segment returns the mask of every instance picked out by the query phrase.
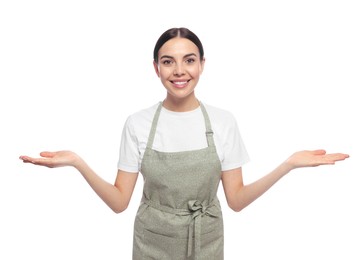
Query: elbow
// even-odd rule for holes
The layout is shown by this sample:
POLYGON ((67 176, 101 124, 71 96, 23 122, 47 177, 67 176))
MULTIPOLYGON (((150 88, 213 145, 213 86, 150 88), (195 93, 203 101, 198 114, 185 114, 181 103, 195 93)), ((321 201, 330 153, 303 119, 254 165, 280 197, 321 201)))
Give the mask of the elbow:
POLYGON ((114 213, 118 214, 123 212, 125 209, 120 209, 122 208, 118 209, 120 208, 114 208, 116 209, 112 209, 114 213))
POLYGON ((237 212, 243 211, 241 210, 245 208, 245 205, 242 203, 240 203, 236 201, 227 201, 229 208, 233 210, 233 211, 239 213, 237 212))
POLYGON ((243 207, 242 207, 238 205, 234 205, 228 204, 228 205, 233 211, 238 213, 238 212, 242 211, 243 207))
POLYGON ((232 210, 237 213, 241 212, 243 208, 233 208, 232 210))
POLYGON ((112 211, 117 214, 124 212, 128 207, 128 204, 124 204, 126 205, 116 205, 115 207, 111 207, 112 211))

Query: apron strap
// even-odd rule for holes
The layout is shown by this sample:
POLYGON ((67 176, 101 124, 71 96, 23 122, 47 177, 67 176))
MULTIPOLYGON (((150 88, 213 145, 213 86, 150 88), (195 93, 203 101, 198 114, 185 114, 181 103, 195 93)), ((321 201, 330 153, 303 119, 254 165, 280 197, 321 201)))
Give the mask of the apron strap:
POLYGON ((200 106, 204 117, 206 129, 206 136, 208 144, 209 147, 214 146, 215 146, 213 136, 213 131, 211 126, 211 122, 210 121, 209 116, 203 104, 200 101, 200 106))
MULTIPOLYGON (((213 147, 215 146, 213 136, 213 132, 210 121, 209 116, 203 104, 200 102, 201 111, 202 111, 205 123, 206 130, 206 134, 207 142, 209 147, 213 147)), ((152 149, 153 143, 155 136, 157 124, 160 114, 162 107, 162 102, 160 102, 155 113, 150 131, 148 140, 146 148, 152 149)))
POLYGON ((162 106, 162 102, 160 102, 155 113, 152 124, 151 129, 150 131, 148 140, 146 148, 152 149, 152 147, 156 131, 157 124, 160 114, 160 113, 162 106))

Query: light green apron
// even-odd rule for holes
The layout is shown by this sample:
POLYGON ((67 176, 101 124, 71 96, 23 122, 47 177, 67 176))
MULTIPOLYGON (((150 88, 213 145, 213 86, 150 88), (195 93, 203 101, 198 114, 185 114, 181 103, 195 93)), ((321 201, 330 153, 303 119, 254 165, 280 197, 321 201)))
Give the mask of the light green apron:
POLYGON ((177 152, 162 152, 154 150, 152 148, 162 104, 160 103, 154 117, 141 167, 141 172, 144 178, 143 198, 135 219, 133 249, 133 260, 205 260, 223 260, 223 222, 221 208, 216 195, 221 177, 221 166, 214 142, 210 121, 207 113, 202 103, 200 105, 205 120, 206 132, 208 147, 197 150, 177 152))

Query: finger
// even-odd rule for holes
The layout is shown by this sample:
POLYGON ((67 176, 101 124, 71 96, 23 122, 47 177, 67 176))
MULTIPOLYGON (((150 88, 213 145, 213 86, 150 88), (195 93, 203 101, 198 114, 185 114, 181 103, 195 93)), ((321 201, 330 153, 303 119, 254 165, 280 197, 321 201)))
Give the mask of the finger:
POLYGON ((326 150, 322 149, 317 149, 319 150, 314 150, 312 151, 314 155, 322 155, 326 154, 326 150))
POLYGON ((337 161, 341 161, 346 159, 349 158, 349 155, 340 153, 335 153, 337 154, 330 154, 330 156, 329 156, 332 160, 337 161))
POLYGON ((48 158, 50 158, 54 157, 55 153, 55 152, 44 151, 40 153, 40 156, 48 158))
POLYGON ((23 156, 23 155, 18 158, 24 162, 31 162, 35 159, 34 158, 27 156, 23 156))
POLYGON ((321 164, 330 165, 334 165, 335 163, 335 162, 344 160, 349 157, 348 155, 344 154, 337 153, 335 154, 328 154, 322 157, 321 160, 321 164))
POLYGON ((32 161, 28 160, 23 160, 23 163, 32 163, 32 161))
POLYGON ((51 160, 47 158, 35 158, 31 161, 30 161, 32 164, 37 165, 44 166, 52 168, 54 167, 54 162, 51 160))
POLYGON ((27 156, 20 156, 19 159, 20 159, 25 163, 31 163, 35 165, 40 165, 50 167, 52 167, 51 162, 50 163, 49 159, 43 158, 35 158, 27 156))

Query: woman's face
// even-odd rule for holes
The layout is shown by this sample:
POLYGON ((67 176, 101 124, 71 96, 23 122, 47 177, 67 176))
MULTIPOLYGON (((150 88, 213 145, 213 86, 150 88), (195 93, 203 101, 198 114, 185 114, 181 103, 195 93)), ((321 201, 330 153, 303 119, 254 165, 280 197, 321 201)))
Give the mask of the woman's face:
POLYGON ((160 49, 158 53, 158 64, 154 63, 154 67, 157 74, 167 91, 168 98, 184 99, 193 95, 194 97, 194 89, 198 82, 204 66, 204 59, 201 61, 198 47, 191 41, 185 38, 176 37, 167 41, 160 49))

